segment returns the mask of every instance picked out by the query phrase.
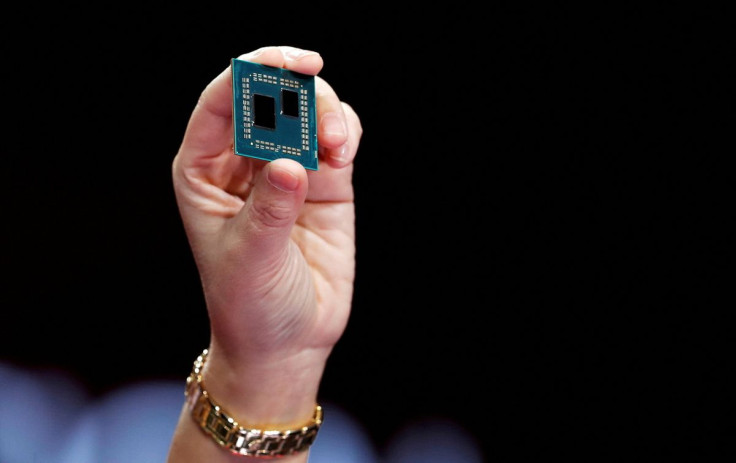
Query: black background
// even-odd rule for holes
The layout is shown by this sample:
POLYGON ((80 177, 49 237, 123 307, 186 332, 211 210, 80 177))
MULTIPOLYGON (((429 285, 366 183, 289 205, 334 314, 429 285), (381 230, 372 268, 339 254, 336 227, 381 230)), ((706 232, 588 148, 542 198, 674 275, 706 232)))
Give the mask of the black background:
POLYGON ((265 45, 291 45, 320 51, 326 63, 321 76, 360 114, 365 132, 355 167, 358 255, 354 306, 348 329, 331 357, 321 391, 322 398, 342 405, 364 423, 379 448, 405 424, 426 417, 448 417, 477 438, 489 460, 558 456, 599 460, 619 454, 631 459, 678 456, 718 457, 725 453, 726 374, 733 362, 723 353, 731 331, 723 316, 734 307, 725 290, 733 286, 732 236, 733 173, 720 165, 731 154, 714 137, 729 126, 720 112, 734 105, 720 89, 729 79, 712 65, 730 61, 718 11, 686 10, 515 8, 492 6, 486 14, 464 7, 417 11, 405 17, 373 5, 295 9, 213 3, 188 7, 173 3, 166 6, 111 5, 82 10, 7 11, 3 59, 4 105, 3 260, 4 268, 2 359, 22 365, 70 370, 97 396, 132 381, 160 378, 183 380, 209 335, 198 278, 178 216, 170 178, 170 166, 199 93, 235 56, 265 45))

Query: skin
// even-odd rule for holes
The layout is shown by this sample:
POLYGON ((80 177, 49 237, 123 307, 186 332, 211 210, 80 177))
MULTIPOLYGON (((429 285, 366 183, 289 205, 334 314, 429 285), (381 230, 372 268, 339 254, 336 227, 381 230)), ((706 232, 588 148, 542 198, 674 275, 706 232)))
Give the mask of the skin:
MULTIPOLYGON (((211 326, 210 352, 202 376, 210 395, 232 416, 244 426, 265 429, 299 428, 311 419, 327 357, 345 329, 351 306, 355 268, 355 239, 352 170, 362 131, 358 116, 321 77, 316 77, 319 158, 319 171, 306 171, 299 163, 284 158, 270 162, 233 155, 232 91, 231 72, 229 66, 205 88, 193 112, 172 167, 174 190, 185 229, 201 279, 211 326)), ((184 408, 173 437, 168 463, 260 461, 230 454, 204 435, 184 408)), ((317 76, 323 65, 322 57, 315 52, 282 46, 264 47, 239 58, 317 76)), ((308 451, 278 460, 287 463, 307 461, 308 451)))

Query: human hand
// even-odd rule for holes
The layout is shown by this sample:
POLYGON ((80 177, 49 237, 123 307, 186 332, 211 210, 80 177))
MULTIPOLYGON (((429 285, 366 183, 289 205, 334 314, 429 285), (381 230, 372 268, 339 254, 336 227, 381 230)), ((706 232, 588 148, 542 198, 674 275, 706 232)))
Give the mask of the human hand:
MULTIPOLYGON (((312 415, 314 402, 297 395, 295 409, 279 410, 280 416, 274 416, 274 404, 254 404, 253 394, 264 396, 263 391, 294 396, 295 382, 306 391, 306 396, 314 396, 328 355, 345 329, 352 301, 355 245, 352 164, 363 131, 358 117, 351 107, 340 101, 332 88, 322 78, 316 78, 320 170, 307 172, 299 163, 284 158, 270 162, 238 156, 233 153, 232 92, 231 71, 229 66, 206 87, 192 115, 173 165, 173 180, 177 202, 202 282, 211 328, 211 344, 205 374, 213 396, 229 397, 230 409, 276 421, 286 421, 312 415), (251 399, 238 398, 250 394, 251 399)), ((316 76, 324 64, 319 54, 290 47, 266 47, 239 57, 246 60, 287 69, 316 76)))

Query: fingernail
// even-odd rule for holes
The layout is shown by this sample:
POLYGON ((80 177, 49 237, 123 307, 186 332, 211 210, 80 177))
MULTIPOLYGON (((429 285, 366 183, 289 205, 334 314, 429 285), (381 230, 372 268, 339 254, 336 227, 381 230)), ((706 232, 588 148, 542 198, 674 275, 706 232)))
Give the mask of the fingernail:
POLYGON ((336 149, 331 150, 330 157, 335 161, 339 163, 344 163, 347 159, 347 155, 348 147, 347 143, 343 144, 343 145, 336 149))
POLYGON ((237 59, 249 60, 259 56, 259 55, 263 54, 266 49, 266 47, 262 47, 260 48, 245 54, 240 55, 237 59))
POLYGON ((293 192, 299 187, 299 179, 289 171, 271 164, 270 163, 267 175, 267 179, 271 185, 280 190, 286 192, 293 192))
POLYGON ((305 57, 310 56, 315 56, 320 54, 313 51, 300 49, 291 47, 283 47, 282 50, 285 58, 291 60, 298 60, 305 57))
POLYGON ((343 137, 343 138, 347 136, 347 131, 344 119, 334 112, 323 114, 322 121, 324 134, 337 137, 343 137))

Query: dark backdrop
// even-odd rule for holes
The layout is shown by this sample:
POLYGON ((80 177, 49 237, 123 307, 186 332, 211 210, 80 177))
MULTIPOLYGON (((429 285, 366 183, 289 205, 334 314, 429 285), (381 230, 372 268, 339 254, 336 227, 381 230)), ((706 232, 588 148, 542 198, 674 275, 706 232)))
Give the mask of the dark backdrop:
POLYGON ((287 44, 320 51, 326 62, 322 75, 361 116, 365 132, 355 167, 358 261, 354 308, 347 331, 332 355, 320 395, 354 413, 381 446, 406 423, 425 417, 449 418, 479 440, 490 462, 507 457, 568 457, 721 455, 726 432, 718 425, 725 393, 726 303, 720 290, 733 282, 726 223, 732 218, 733 175, 718 166, 721 149, 712 136, 727 125, 712 111, 725 108, 718 85, 726 81, 709 64, 727 60, 715 11, 614 9, 593 11, 493 7, 484 14, 458 6, 403 15, 373 6, 278 8, 206 4, 190 7, 173 4, 165 7, 107 6, 86 10, 7 12, 3 62, 4 101, 3 172, 3 334, 0 338, 1 359, 24 365, 64 369, 79 377, 96 396, 131 381, 160 378, 184 380, 193 358, 208 341, 207 320, 198 278, 176 210, 169 169, 198 93, 234 57, 261 46, 287 44))

